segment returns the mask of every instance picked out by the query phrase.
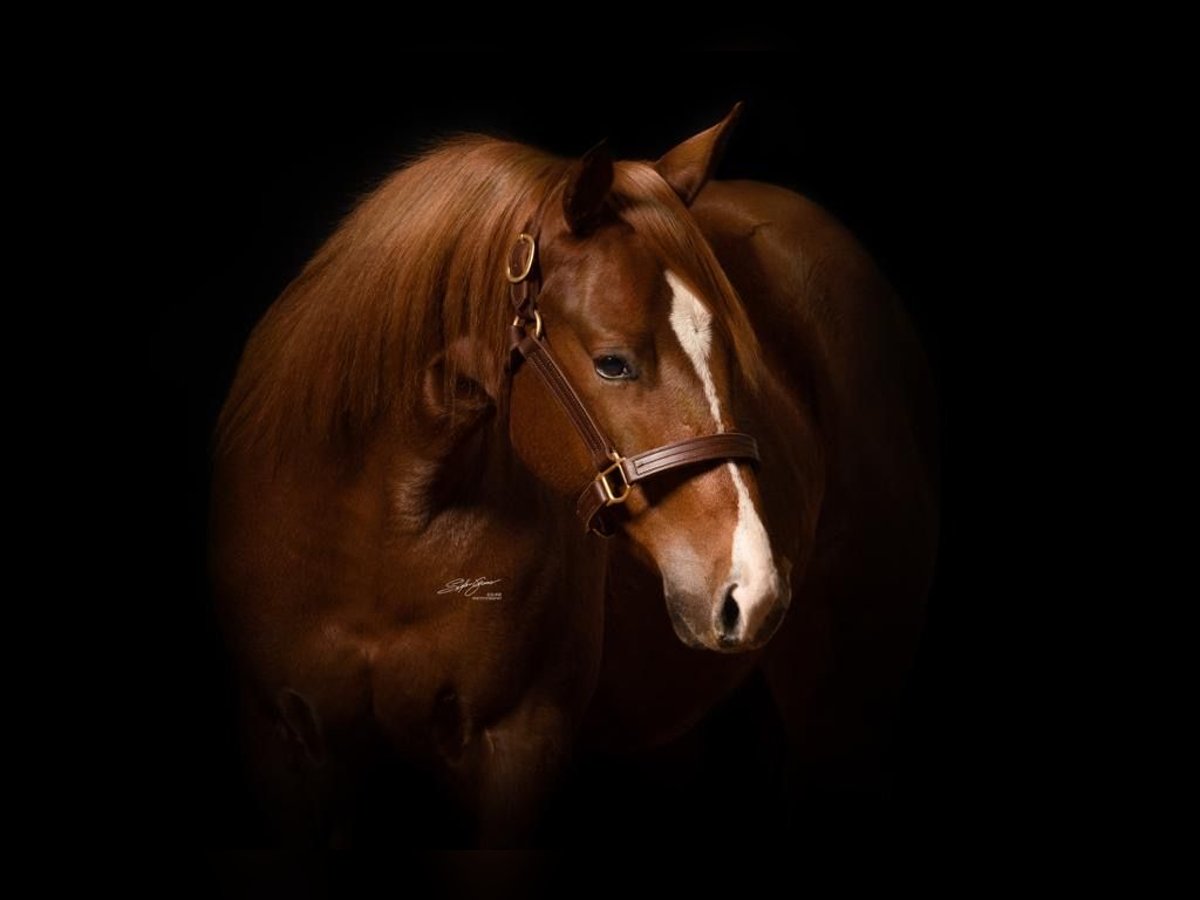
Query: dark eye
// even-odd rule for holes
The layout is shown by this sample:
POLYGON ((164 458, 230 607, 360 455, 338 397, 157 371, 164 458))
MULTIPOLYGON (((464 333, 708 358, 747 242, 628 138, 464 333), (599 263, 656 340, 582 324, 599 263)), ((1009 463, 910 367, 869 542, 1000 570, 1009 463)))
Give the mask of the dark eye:
POLYGON ((595 370, 600 377, 610 380, 627 379, 632 379, 634 375, 631 367, 623 357, 615 355, 605 355, 594 358, 595 370))

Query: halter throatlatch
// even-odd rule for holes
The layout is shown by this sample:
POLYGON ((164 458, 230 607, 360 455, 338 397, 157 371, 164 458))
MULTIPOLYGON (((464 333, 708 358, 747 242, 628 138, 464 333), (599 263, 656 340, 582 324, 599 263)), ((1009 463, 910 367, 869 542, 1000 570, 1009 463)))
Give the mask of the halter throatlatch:
POLYGON ((596 474, 578 496, 575 510, 585 529, 609 537, 613 532, 612 526, 602 514, 605 508, 625 503, 634 484, 661 473, 707 461, 741 459, 760 461, 755 438, 743 433, 727 432, 690 438, 624 457, 594 419, 558 364, 544 338, 542 318, 537 308, 537 295, 541 280, 537 265, 537 244, 534 235, 522 232, 511 247, 505 270, 515 314, 510 331, 511 350, 517 359, 529 362, 568 417, 589 451, 596 474))

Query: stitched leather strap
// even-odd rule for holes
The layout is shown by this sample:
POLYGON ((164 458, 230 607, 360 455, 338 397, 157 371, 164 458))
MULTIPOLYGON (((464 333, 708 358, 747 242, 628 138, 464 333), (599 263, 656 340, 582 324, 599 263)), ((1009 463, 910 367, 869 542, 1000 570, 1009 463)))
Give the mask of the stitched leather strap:
POLYGON ((593 465, 602 468, 612 462, 609 455, 613 445, 589 413, 585 405, 571 386, 548 347, 543 340, 526 334, 518 343, 516 348, 522 357, 531 363, 554 397, 559 403, 584 441, 592 458, 593 465))
POLYGON ((716 434, 685 439, 629 457, 621 463, 627 480, 631 484, 661 472, 698 462, 716 459, 747 459, 759 461, 757 442, 752 436, 738 432, 725 432, 716 434))
MULTIPOLYGON (((685 439, 623 459, 618 464, 625 482, 630 485, 663 472, 703 462, 743 459, 760 462, 756 439, 749 435, 737 431, 685 439)), ((598 476, 580 493, 576 506, 576 513, 587 529, 591 529, 598 513, 610 504, 608 496, 600 482, 602 476, 598 476)))

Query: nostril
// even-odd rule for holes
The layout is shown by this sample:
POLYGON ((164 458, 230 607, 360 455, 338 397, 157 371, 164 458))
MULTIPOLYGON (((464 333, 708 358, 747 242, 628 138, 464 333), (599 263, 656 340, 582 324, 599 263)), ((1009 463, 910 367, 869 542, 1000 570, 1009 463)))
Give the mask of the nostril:
POLYGON ((720 619, 722 631, 725 635, 730 635, 736 630, 740 616, 740 608, 733 594, 737 585, 733 584, 727 589, 721 610, 720 619))

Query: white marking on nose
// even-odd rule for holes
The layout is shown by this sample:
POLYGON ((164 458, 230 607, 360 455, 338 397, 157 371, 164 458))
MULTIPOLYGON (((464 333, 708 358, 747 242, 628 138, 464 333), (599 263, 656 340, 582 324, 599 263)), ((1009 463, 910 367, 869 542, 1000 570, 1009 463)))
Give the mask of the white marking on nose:
MULTIPOLYGON (((733 595, 740 608, 742 633, 752 633, 757 622, 767 611, 764 607, 768 599, 778 597, 781 586, 765 528, 751 498, 741 470, 731 461, 726 466, 732 478, 738 501, 738 520, 733 534, 729 580, 737 585, 733 595)), ((703 387, 718 432, 725 430, 721 407, 709 362, 712 315, 691 289, 670 270, 664 275, 672 291, 670 322, 677 339, 694 367, 703 387)))

